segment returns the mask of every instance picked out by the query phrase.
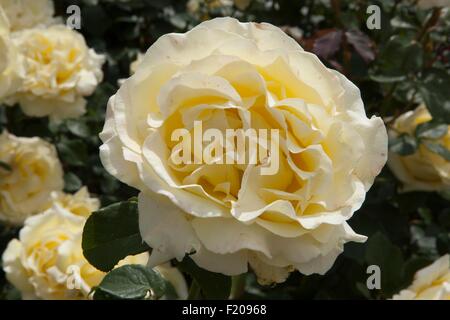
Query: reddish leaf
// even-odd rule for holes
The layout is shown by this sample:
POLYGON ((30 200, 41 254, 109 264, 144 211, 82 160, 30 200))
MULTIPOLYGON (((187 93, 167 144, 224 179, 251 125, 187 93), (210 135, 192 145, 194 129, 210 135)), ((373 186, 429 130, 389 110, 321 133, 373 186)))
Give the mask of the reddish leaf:
POLYGON ((340 48, 342 42, 342 38, 343 32, 337 29, 329 29, 325 34, 318 37, 315 39, 313 47, 313 52, 322 58, 327 59, 335 55, 340 48))
POLYGON ((360 31, 358 30, 354 30, 350 31, 346 31, 345 34, 347 41, 356 51, 363 59, 367 63, 374 60, 375 54, 373 48, 373 44, 369 37, 360 31))

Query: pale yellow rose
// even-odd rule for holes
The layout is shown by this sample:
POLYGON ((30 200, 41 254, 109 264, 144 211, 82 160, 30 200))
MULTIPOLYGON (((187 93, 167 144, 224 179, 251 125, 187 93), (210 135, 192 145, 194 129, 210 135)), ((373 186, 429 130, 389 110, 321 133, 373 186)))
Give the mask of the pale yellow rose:
POLYGON ((46 28, 37 28, 21 31, 14 34, 13 41, 24 58, 25 78, 17 93, 10 99, 9 104, 18 102, 26 115, 39 117, 48 116, 56 120, 80 116, 85 112, 86 102, 85 97, 91 95, 103 77, 101 68, 105 57, 97 54, 93 49, 88 48, 82 35, 64 26, 57 25, 46 28))
POLYGON ((3 99, 16 91, 19 86, 24 71, 22 66, 21 59, 17 54, 17 50, 14 45, 10 37, 9 22, 1 6, 0 9, 0 104, 3 99))
POLYGON ((86 218, 90 216, 92 212, 97 211, 100 207, 100 203, 99 199, 91 197, 87 188, 88 187, 83 187, 74 194, 70 194, 59 191, 52 192, 50 201, 49 202, 49 208, 55 204, 57 204, 61 206, 75 215, 81 216, 86 218))
POLYGON ((57 155, 55 148, 47 142, 37 137, 29 138, 17 137, 5 131, 0 135, 0 161, 10 168, 0 167, 0 219, 9 223, 16 224, 22 224, 27 217, 43 210, 48 202, 50 195, 53 191, 61 191, 64 184, 62 167, 57 155))
MULTIPOLYGON (((446 161, 443 157, 429 150, 424 144, 420 144, 418 149, 414 154, 406 156, 402 156, 392 152, 389 153, 388 165, 397 178, 403 183, 402 191, 436 191, 445 190, 450 187, 450 162, 446 161)), ((390 133, 391 137, 395 137, 402 133, 413 135, 418 125, 430 121, 432 118, 425 106, 421 105, 413 111, 409 111, 397 118, 390 133)), ((439 143, 450 150, 450 126, 448 126, 448 131, 446 135, 434 142, 439 143)))
POLYGON ((0 5, 4 10, 10 22, 11 31, 17 31, 35 27, 39 25, 48 25, 54 22, 54 6, 52 0, 0 0, 0 5))
MULTIPOLYGON (((83 299, 88 297, 92 287, 100 283, 105 274, 90 265, 83 255, 81 244, 83 228, 86 220, 84 217, 74 215, 57 205, 42 213, 27 219, 19 234, 19 238, 11 240, 3 254, 3 267, 8 281, 20 291, 23 299, 83 299)), ((137 256, 131 256, 120 262, 119 265, 130 264, 146 264, 149 255, 145 253, 137 256)))
POLYGON ((432 264, 420 270, 415 274, 413 283, 409 287, 393 297, 394 300, 450 300, 450 256, 447 254, 437 260, 432 264))
POLYGON ((142 238, 153 248, 149 264, 156 265, 174 258, 181 260, 188 252, 197 264, 204 269, 229 275, 245 273, 250 265, 262 283, 281 282, 295 269, 305 274, 324 273, 330 268, 347 241, 364 241, 365 237, 354 233, 346 222, 362 204, 367 191, 386 162, 387 152, 387 135, 383 121, 377 117, 367 118, 358 88, 341 74, 325 67, 315 55, 306 52, 280 29, 269 24, 241 23, 231 18, 218 18, 201 24, 185 34, 169 34, 162 37, 150 48, 133 76, 126 80, 109 102, 100 151, 103 166, 115 177, 139 190, 139 221, 142 238), (280 141, 274 152, 280 154, 279 170, 273 175, 260 175, 268 163, 266 157, 256 164, 198 164, 176 165, 170 156, 176 148, 171 136, 175 129, 192 130, 195 120, 202 120, 204 128, 216 128, 222 133, 227 129, 250 128, 279 129, 280 141))

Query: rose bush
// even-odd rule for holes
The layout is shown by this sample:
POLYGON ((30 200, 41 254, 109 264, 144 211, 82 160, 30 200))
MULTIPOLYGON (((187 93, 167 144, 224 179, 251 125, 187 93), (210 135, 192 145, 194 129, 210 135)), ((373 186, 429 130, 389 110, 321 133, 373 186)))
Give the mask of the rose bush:
POLYGON ((245 273, 249 263, 262 283, 283 282, 292 270, 296 269, 306 274, 326 272, 343 249, 343 244, 349 241, 364 241, 364 237, 354 233, 346 222, 361 205, 369 188, 385 163, 387 155, 387 137, 383 122, 379 117, 367 118, 358 89, 342 75, 325 67, 316 56, 306 52, 294 41, 279 29, 269 24, 240 23, 234 19, 224 18, 204 22, 184 35, 172 34, 161 37, 148 51, 132 77, 126 80, 109 102, 105 126, 102 134, 101 159, 106 169, 120 180, 140 190, 139 203, 141 237, 152 247, 151 263, 155 265, 173 258, 182 259, 186 253, 196 252, 190 256, 201 267, 211 271, 232 275, 245 273), (192 129, 194 120, 202 120, 205 127, 223 130, 230 128, 261 128, 281 130, 280 154, 280 170, 274 176, 261 176, 260 171, 264 164, 250 165, 192 165, 178 166, 171 161, 169 156, 175 144, 170 139, 173 130, 180 128, 192 129))

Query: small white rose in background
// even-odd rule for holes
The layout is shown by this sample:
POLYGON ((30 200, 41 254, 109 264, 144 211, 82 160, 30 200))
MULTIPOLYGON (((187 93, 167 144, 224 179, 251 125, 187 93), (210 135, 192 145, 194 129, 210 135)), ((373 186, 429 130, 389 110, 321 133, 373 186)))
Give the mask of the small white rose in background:
POLYGON ((29 216, 43 210, 47 204, 51 193, 54 191, 61 191, 64 184, 62 167, 57 155, 55 148, 47 142, 37 137, 29 138, 17 137, 5 131, 0 136, 0 161, 5 165, 0 168, 0 219, 9 223, 20 225, 29 216))
POLYGON ((448 254, 443 256, 432 264, 420 270, 415 274, 413 282, 407 289, 403 290, 398 294, 393 296, 393 300, 450 300, 450 257, 448 254))
POLYGON ((32 28, 41 25, 46 26, 55 23, 55 19, 53 18, 54 12, 53 0, 0 0, 0 5, 4 10, 10 22, 11 31, 17 31, 32 28))
MULTIPOLYGON (((81 244, 83 228, 86 220, 84 217, 74 215, 60 206, 56 205, 44 212, 27 219, 24 226, 20 231, 18 239, 11 240, 2 256, 3 269, 9 282, 21 292, 23 299, 88 299, 91 288, 99 284, 103 278, 105 274, 90 265, 83 255, 81 244)), ((134 256, 130 256, 121 261, 118 265, 131 264, 146 264, 148 257, 147 253, 134 256)))
POLYGON ((367 191, 386 162, 387 154, 387 135, 383 121, 377 117, 367 118, 358 88, 341 74, 324 66, 316 56, 303 50, 298 43, 276 27, 269 24, 241 23, 231 18, 218 18, 203 23, 184 34, 170 34, 163 36, 148 50, 133 76, 125 80, 118 92, 109 100, 100 153, 103 165, 115 177, 139 190, 139 224, 142 237, 153 249, 149 264, 157 265, 175 258, 181 261, 186 253, 203 269, 230 275, 244 274, 250 265, 262 283, 283 282, 294 269, 306 274, 327 272, 343 249, 345 242, 364 241, 365 237, 355 233, 346 222, 363 203, 367 191), (178 127, 192 131, 196 120, 201 121, 205 129, 213 128, 219 130, 247 128, 280 129, 280 165, 277 175, 261 176, 264 161, 255 165, 233 164, 199 164, 177 165, 169 158, 177 143, 171 140, 171 135, 178 127))
MULTIPOLYGON (((439 155, 429 150, 424 144, 420 144, 419 148, 414 154, 406 156, 402 156, 392 152, 389 153, 388 164, 391 170, 394 174, 403 184, 403 191, 436 191, 445 190, 450 188, 450 162, 439 155)), ((393 124, 393 128, 389 133, 392 137, 396 137, 402 133, 413 135, 418 125, 428 122, 432 120, 431 116, 425 105, 421 105, 413 111, 409 111, 397 118, 393 124)), ((448 133, 436 141, 450 150, 450 127, 448 126, 448 133)))
POLYGON ((85 111, 86 101, 84 97, 91 95, 104 76, 101 69, 105 56, 97 54, 93 49, 88 48, 81 34, 62 25, 56 25, 46 28, 37 28, 21 31, 14 34, 13 41, 24 58, 25 78, 15 95, 13 95, 7 103, 11 104, 18 102, 26 115, 39 117, 48 116, 54 120, 81 116, 85 111))
POLYGON ((17 53, 18 50, 15 47, 11 39, 10 30, 10 25, 7 16, 0 5, 0 104, 3 99, 16 91, 20 84, 21 78, 24 72, 21 60, 17 53))

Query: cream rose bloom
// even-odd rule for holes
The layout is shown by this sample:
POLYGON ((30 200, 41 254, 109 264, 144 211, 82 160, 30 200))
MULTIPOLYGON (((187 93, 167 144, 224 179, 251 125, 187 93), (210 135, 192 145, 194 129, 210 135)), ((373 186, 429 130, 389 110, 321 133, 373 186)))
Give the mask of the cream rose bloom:
POLYGON ((91 197, 87 188, 88 187, 83 187, 74 194, 70 194, 59 191, 52 192, 51 197, 49 204, 49 208, 55 204, 57 204, 69 211, 74 215, 81 216, 86 218, 90 216, 92 212, 97 211, 100 207, 100 203, 99 199, 91 197))
MULTIPOLYGON (((7 278, 21 293, 23 299, 80 299, 87 298, 92 288, 100 283, 105 274, 90 265, 83 255, 81 244, 83 229, 86 219, 72 214, 60 206, 55 206, 41 214, 28 218, 19 234, 19 239, 12 239, 3 254, 3 268, 7 278), (75 284, 78 284, 80 289, 76 289, 75 284)), ((146 264, 149 255, 145 253, 135 256, 130 256, 121 261, 118 265, 131 264, 146 264)))
POLYGON ((23 69, 20 57, 17 54, 17 50, 12 42, 9 29, 10 29, 9 22, 1 6, 0 7, 0 104, 4 98, 15 92, 20 84, 21 76, 23 76, 23 69))
POLYGON ((429 266, 420 270, 415 274, 413 283, 409 287, 393 297, 394 300, 450 300, 450 256, 447 254, 442 257, 429 266))
POLYGON ((149 49, 134 75, 126 80, 109 102, 100 151, 102 163, 109 172, 120 180, 140 190, 139 213, 141 236, 153 248, 150 264, 156 265, 174 258, 181 260, 188 252, 197 264, 204 269, 229 275, 245 273, 250 265, 262 283, 283 282, 294 268, 305 274, 324 273, 330 268, 347 241, 364 241, 366 237, 355 234, 346 222, 362 204, 367 191, 386 162, 387 150, 387 134, 382 120, 377 117, 367 118, 358 88, 338 72, 326 68, 315 55, 306 52, 280 29, 269 24, 241 23, 231 18, 218 18, 201 24, 185 34, 169 34, 162 37, 149 49), (192 129, 195 120, 201 120, 204 128, 228 129, 249 128, 279 129, 280 133, 280 160, 278 173, 274 175, 260 175, 267 162, 263 161, 255 165, 213 164, 175 165, 170 156, 176 143, 170 140, 173 130, 180 128, 192 129))
POLYGON ((52 192, 62 190, 64 184, 62 168, 55 149, 52 145, 37 137, 29 138, 17 137, 5 131, 0 135, 0 161, 10 167, 8 168, 0 167, 0 219, 9 223, 16 224, 22 224, 27 217, 44 209, 52 192))
MULTIPOLYGON (((424 145, 420 144, 419 148, 414 154, 406 156, 402 156, 392 152, 389 153, 388 165, 394 174, 403 184, 402 191, 438 191, 450 188, 450 163, 437 154, 432 152, 424 145)), ((409 111, 397 118, 393 125, 393 130, 390 130, 390 136, 395 137, 402 133, 407 133, 413 136, 417 125, 430 121, 432 117, 424 105, 421 105, 413 111, 409 111)), ((448 126, 448 133, 437 141, 450 150, 450 126, 448 126)))
POLYGON ((52 0, 0 0, 0 7, 2 7, 6 13, 11 25, 11 31, 17 31, 34 27, 40 25, 48 25, 54 22, 53 16, 54 14, 54 6, 52 0))
POLYGON ((80 116, 85 112, 86 102, 85 97, 91 95, 103 77, 101 68, 105 57, 97 54, 93 49, 88 48, 82 35, 64 26, 56 25, 46 28, 36 28, 15 33, 13 39, 16 46, 24 58, 25 72, 25 78, 17 93, 11 99, 10 104, 18 102, 26 115, 39 117, 48 115, 55 120, 80 116))

